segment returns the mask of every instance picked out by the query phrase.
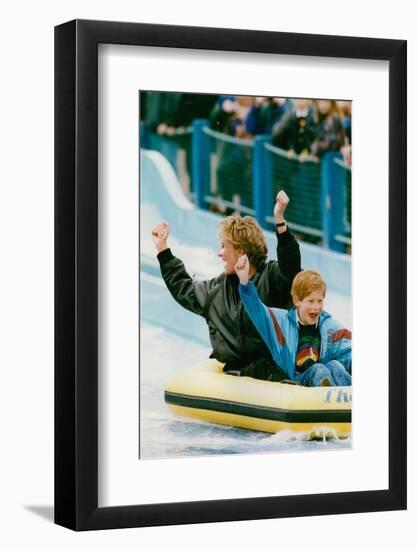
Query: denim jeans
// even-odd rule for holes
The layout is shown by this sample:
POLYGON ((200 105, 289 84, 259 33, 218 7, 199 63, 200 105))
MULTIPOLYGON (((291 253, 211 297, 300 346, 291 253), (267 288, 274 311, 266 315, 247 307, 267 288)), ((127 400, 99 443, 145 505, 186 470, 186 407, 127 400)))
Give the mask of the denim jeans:
POLYGON ((324 379, 328 379, 330 386, 351 386, 351 376, 340 362, 336 360, 332 360, 326 364, 317 363, 308 368, 305 372, 296 375, 295 380, 302 385, 311 387, 316 386, 320 386, 324 379))

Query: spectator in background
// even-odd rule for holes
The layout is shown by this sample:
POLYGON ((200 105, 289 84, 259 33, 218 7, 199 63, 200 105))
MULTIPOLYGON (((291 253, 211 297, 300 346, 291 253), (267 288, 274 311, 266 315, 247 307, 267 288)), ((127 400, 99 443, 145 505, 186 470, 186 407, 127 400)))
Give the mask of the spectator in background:
MULTIPOLYGON (((217 198, 230 203, 225 205, 219 201, 217 208, 220 212, 228 214, 239 211, 239 205, 252 206, 252 152, 250 148, 237 143, 231 143, 227 141, 219 141, 217 145, 217 198)), ((214 130, 240 139, 247 140, 252 138, 253 124, 251 113, 256 99, 251 96, 221 96, 210 114, 210 127, 214 130)))
POLYGON ((212 129, 236 136, 249 139, 259 134, 270 135, 274 124, 279 121, 282 117, 290 108, 290 102, 285 98, 270 97, 232 96, 220 96, 219 103, 212 112, 211 125, 212 129))
POLYGON ((345 100, 340 100, 336 102, 338 106, 341 117, 342 124, 345 131, 345 142, 341 150, 345 163, 351 165, 351 146, 352 142, 351 129, 351 112, 352 102, 345 100))
POLYGON ((272 133, 273 144, 278 147, 287 151, 288 160, 281 159, 280 173, 282 180, 279 185, 285 188, 286 192, 296 197, 296 209, 291 212, 292 221, 301 227, 312 229, 316 228, 320 219, 320 202, 317 190, 317 178, 312 176, 315 171, 316 166, 312 167, 311 163, 303 162, 313 157, 311 148, 317 137, 317 120, 312 100, 304 98, 293 99, 293 107, 273 126, 272 133))
POLYGON ((347 100, 337 100, 336 102, 344 129, 345 131, 345 135, 349 143, 351 143, 351 106, 352 102, 347 100))
POLYGON ((295 154, 299 155, 299 160, 302 161, 307 157, 311 155, 311 144, 316 140, 317 125, 314 111, 311 99, 299 99, 294 99, 294 107, 282 117, 279 121, 275 123, 272 129, 272 139, 274 145, 288 151, 289 159, 295 154))
POLYGON ((325 152, 339 152, 345 143, 345 131, 343 127, 336 100, 320 99, 314 101, 316 109, 317 125, 317 137, 311 146, 311 150, 314 155, 320 158, 325 152))
POLYGON ((249 139, 253 137, 247 126, 248 118, 254 104, 254 97, 250 96, 220 96, 219 100, 210 113, 210 126, 213 130, 243 139, 249 139))
POLYGON ((272 97, 259 97, 255 99, 255 103, 249 115, 251 132, 252 134, 257 135, 261 134, 266 135, 271 135, 273 126, 280 121, 290 108, 290 102, 286 98, 272 97))

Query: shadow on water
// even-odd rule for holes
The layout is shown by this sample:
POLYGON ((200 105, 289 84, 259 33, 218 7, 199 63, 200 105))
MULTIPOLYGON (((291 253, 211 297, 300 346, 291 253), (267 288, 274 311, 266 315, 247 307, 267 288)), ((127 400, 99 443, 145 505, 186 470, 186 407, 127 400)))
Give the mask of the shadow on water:
POLYGON ((26 508, 24 509, 35 514, 51 523, 53 523, 54 519, 54 507, 52 506, 29 505, 27 505, 23 507, 26 508))

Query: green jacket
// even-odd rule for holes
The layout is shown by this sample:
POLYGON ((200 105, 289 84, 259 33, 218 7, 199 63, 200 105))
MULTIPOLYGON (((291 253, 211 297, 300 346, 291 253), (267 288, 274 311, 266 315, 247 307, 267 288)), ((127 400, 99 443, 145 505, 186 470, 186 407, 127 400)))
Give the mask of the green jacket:
MULTIPOLYGON (((222 274, 215 278, 202 281, 193 280, 187 272, 181 260, 172 255, 171 249, 167 249, 158 254, 162 276, 168 289, 176 301, 186 309, 204 317, 208 325, 210 339, 213 349, 210 356, 237 369, 261 357, 271 358, 270 352, 245 311, 238 292, 238 279, 236 275, 228 275, 222 274)), ((291 300, 290 292, 293 279, 301 269, 299 245, 289 230, 278 236, 277 253, 278 261, 266 261, 260 265, 252 279, 260 298, 265 305, 272 307, 287 308, 291 300)))

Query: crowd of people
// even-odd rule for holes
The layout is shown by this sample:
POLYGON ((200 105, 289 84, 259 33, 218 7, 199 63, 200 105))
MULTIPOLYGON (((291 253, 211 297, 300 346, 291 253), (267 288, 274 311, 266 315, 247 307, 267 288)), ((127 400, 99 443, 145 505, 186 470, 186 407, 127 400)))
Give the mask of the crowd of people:
POLYGON ((287 151, 289 158, 297 154, 301 161, 306 158, 319 158, 326 152, 341 152, 346 163, 351 164, 351 102, 343 100, 269 97, 238 96, 161 92, 142 92, 140 100, 141 120, 146 123, 152 131, 160 135, 175 136, 183 134, 195 118, 206 118, 209 122, 211 129, 242 139, 252 139, 258 135, 270 135, 274 145, 287 151))
POLYGON ((298 236, 307 242, 320 243, 322 237, 316 233, 322 228, 322 205, 320 191, 321 174, 319 162, 324 153, 336 153, 347 165, 351 165, 351 102, 329 99, 265 97, 159 92, 140 92, 140 119, 153 136, 158 136, 156 146, 173 148, 168 151, 160 149, 167 158, 169 154, 184 191, 192 197, 192 144, 190 127, 195 119, 205 119, 210 130, 238 139, 234 140, 222 140, 213 135, 210 144, 210 201, 207 205, 208 210, 225 215, 236 213, 250 213, 254 208, 253 176, 254 158, 254 148, 248 145, 257 136, 270 136, 270 144, 287 153, 270 155, 271 162, 269 176, 273 181, 272 189, 283 188, 296 198, 296 207, 290 207, 289 220, 298 227, 298 236))

